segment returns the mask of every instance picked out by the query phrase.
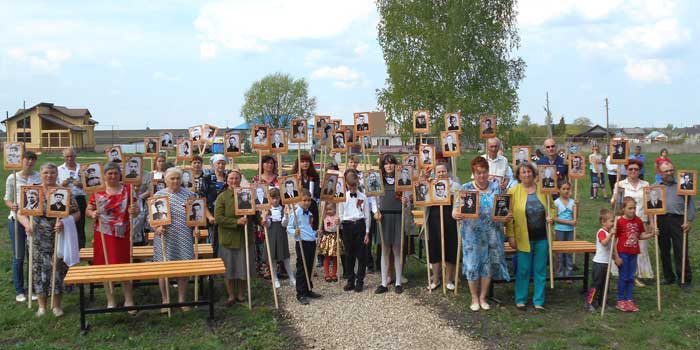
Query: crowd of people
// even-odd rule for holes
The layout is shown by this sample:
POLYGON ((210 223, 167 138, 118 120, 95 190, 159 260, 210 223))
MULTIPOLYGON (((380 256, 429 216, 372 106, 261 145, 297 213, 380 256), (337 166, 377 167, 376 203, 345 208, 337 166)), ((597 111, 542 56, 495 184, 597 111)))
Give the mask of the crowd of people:
MULTIPOLYGON (((142 184, 137 186, 122 182, 122 164, 109 163, 104 166, 104 189, 89 194, 83 191, 75 150, 68 149, 63 152, 65 163, 59 166, 45 162, 36 173, 37 155, 28 150, 21 156, 22 169, 6 178, 5 204, 11 209, 8 224, 11 242, 21 247, 13 257, 13 279, 17 302, 27 301, 23 269, 27 236, 33 236, 33 290, 39 301, 38 317, 46 312, 47 295, 57 294, 51 309, 57 317, 63 314, 60 295, 67 290, 62 282, 69 267, 57 260, 55 289, 50 288, 55 232, 62 230, 64 221, 44 216, 23 216, 18 213, 21 185, 63 186, 71 189, 70 216, 76 224, 80 248, 86 247, 85 217, 93 219, 93 265, 130 263, 130 245, 148 244, 147 233, 153 231, 154 262, 195 259, 193 244, 202 229, 207 228, 215 257, 222 258, 226 269, 224 277, 228 306, 244 301, 248 276, 259 274, 270 279, 274 288, 281 288, 280 279, 287 279, 301 305, 321 297, 314 289, 313 266, 322 266, 326 283, 344 282, 344 291, 363 292, 367 270, 379 265, 382 280, 373 293, 402 292, 407 280, 403 273, 410 232, 414 230, 411 209, 416 208, 412 192, 396 190, 397 181, 417 180, 394 177, 400 163, 394 154, 382 154, 378 161, 380 180, 371 172, 372 179, 383 182, 381 196, 368 196, 374 189, 364 188, 358 155, 350 155, 343 176, 347 188, 340 203, 321 202, 321 177, 308 153, 302 152, 289 173, 300 175, 297 205, 282 205, 286 189, 279 179, 284 174, 276 156, 262 155, 258 174, 249 181, 224 155, 212 155, 210 168, 205 170, 203 157, 194 156, 190 163, 193 187, 183 186, 183 172, 162 155, 153 159, 153 170, 142 174, 142 184), (246 216, 237 213, 235 188, 253 183, 269 186, 270 208, 246 216), (146 201, 153 195, 169 198, 171 224, 152 228, 146 201), (185 202, 194 197, 206 199, 206 226, 191 228, 186 223, 185 202), (290 262, 290 248, 296 250, 296 267, 290 262), (263 250, 265 238, 270 242, 269 254, 263 250)), ((459 278, 466 279, 471 297, 471 311, 489 310, 488 293, 491 281, 515 279, 515 307, 525 310, 530 302, 535 309, 544 311, 549 239, 572 240, 578 203, 572 195, 572 184, 568 179, 567 160, 559 153, 554 138, 543 141, 544 153, 535 161, 521 161, 512 169, 498 137, 486 140, 486 153, 470 160, 471 179, 463 184, 454 174, 448 161, 440 158, 418 176, 418 180, 448 179, 439 190, 450 197, 449 205, 432 205, 425 207, 425 228, 430 279, 427 288, 454 290, 459 278), (546 195, 538 178, 538 165, 554 165, 558 195, 546 195), (458 210, 456 192, 478 191, 478 211, 475 218, 458 210), (492 213, 498 194, 511 194, 512 209, 503 213, 504 220, 493 220, 492 213), (515 251, 512 274, 506 261, 504 241, 515 251), (554 235, 549 235, 548 225, 554 224, 554 235)), ((638 146, 625 166, 608 164, 595 144, 589 157, 592 199, 607 198, 603 165, 607 164, 612 206, 619 204, 619 214, 607 209, 599 211, 600 229, 595 237, 597 249, 593 266, 593 283, 585 304, 590 311, 599 306, 613 237, 617 238, 613 256, 619 281, 617 308, 622 311, 638 311, 631 292, 653 276, 646 240, 658 233, 665 285, 678 282, 684 289, 691 284, 691 268, 686 254, 684 283, 680 283, 683 236, 691 227, 695 209, 691 198, 686 211, 684 197, 676 194, 675 169, 665 149, 655 162, 656 182, 666 188, 666 214, 658 216, 658 226, 643 211, 644 189, 651 185, 643 179, 645 158, 638 146), (624 197, 617 203, 618 192, 624 190, 624 197)), ((556 276, 571 277, 573 266, 571 254, 560 254, 556 260, 556 276)), ((122 283, 126 307, 135 304, 131 283, 122 283)), ((179 303, 187 298, 187 278, 177 278, 179 303)), ((112 287, 105 289, 108 308, 117 306, 112 287)), ((165 281, 159 281, 164 304, 170 301, 165 281)), ((332 162, 323 168, 339 170, 338 163, 332 162)))

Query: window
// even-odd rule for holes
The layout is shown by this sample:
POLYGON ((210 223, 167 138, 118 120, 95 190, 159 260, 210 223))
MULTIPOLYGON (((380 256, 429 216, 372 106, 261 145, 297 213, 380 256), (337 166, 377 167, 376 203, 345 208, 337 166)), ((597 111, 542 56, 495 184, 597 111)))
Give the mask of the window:
POLYGON ((31 143, 31 132, 17 132, 16 135, 16 141, 18 142, 22 142, 31 143))
POLYGON ((17 121, 17 128, 30 128, 31 126, 30 121, 30 117, 27 117, 23 119, 17 121))

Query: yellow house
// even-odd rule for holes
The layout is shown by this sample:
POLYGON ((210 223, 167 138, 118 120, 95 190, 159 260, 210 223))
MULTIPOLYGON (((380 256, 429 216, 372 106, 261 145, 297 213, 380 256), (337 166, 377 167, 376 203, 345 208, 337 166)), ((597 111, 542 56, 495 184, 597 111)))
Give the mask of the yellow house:
POLYGON ((25 149, 36 151, 58 151, 68 147, 72 147, 78 150, 87 151, 94 151, 95 145, 94 128, 98 122, 93 120, 89 110, 84 108, 74 109, 55 105, 51 103, 40 103, 30 108, 18 110, 13 116, 2 122, 5 126, 9 141, 25 142, 25 149))

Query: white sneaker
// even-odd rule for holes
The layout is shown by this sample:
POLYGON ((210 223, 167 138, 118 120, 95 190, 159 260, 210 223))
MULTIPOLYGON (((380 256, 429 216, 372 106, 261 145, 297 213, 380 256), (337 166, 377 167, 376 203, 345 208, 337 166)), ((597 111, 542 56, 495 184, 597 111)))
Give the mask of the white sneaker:
POLYGON ((23 294, 17 294, 15 299, 17 303, 18 302, 20 302, 21 303, 26 301, 27 300, 25 295, 23 294))
POLYGON ((401 279, 402 286, 404 284, 406 284, 408 283, 408 279, 406 277, 402 276, 401 279))
POLYGON ((455 286, 454 283, 450 282, 449 281, 446 285, 446 288, 451 291, 455 290, 455 286))
POLYGON ((296 280, 294 279, 289 279, 289 282, 291 286, 295 287, 296 285, 296 280))
POLYGON ((37 301, 38 299, 38 295, 36 294, 32 294, 32 298, 31 296, 32 301, 37 301))
POLYGON ((55 316, 56 317, 60 317, 64 315, 64 313, 62 309, 60 308, 53 308, 53 313, 55 316))
POLYGON ((274 283, 274 287, 278 289, 279 287, 280 289, 281 285, 278 279, 275 279, 274 283))
POLYGON ((36 313, 36 317, 42 317, 45 313, 45 308, 39 308, 36 313))

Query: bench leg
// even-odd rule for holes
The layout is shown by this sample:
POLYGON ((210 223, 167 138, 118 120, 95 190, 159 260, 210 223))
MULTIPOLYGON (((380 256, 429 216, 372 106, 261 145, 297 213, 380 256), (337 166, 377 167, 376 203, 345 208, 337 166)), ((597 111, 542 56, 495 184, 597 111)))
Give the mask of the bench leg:
POLYGON ((94 294, 95 287, 93 283, 90 283, 89 286, 89 300, 90 302, 94 302, 95 300, 95 292, 94 294))
POLYGON ((209 280, 209 305, 208 303, 209 311, 209 319, 212 320, 214 319, 214 280, 213 276, 208 276, 209 280))
POLYGON ((583 288, 582 292, 586 294, 588 290, 589 278, 589 254, 591 253, 585 253, 584 258, 584 262, 583 283, 583 288))
POLYGON ((86 321, 86 317, 85 308, 86 308, 85 301, 85 295, 84 284, 80 284, 79 287, 79 296, 80 300, 79 304, 80 312, 80 328, 81 334, 86 334, 89 328, 86 321))

